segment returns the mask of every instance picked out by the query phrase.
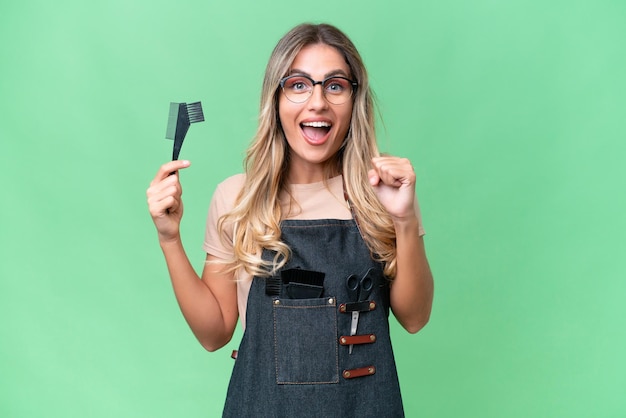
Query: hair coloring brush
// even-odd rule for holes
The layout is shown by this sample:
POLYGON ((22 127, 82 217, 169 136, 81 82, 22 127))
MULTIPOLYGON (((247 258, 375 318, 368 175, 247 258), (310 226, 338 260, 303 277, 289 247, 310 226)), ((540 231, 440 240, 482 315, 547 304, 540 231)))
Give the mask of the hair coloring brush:
POLYGON ((177 160, 185 137, 191 123, 201 122, 204 121, 204 117, 202 109, 201 102, 188 103, 177 103, 171 102, 170 106, 168 122, 166 134, 166 139, 170 139, 174 140, 172 160, 177 160))

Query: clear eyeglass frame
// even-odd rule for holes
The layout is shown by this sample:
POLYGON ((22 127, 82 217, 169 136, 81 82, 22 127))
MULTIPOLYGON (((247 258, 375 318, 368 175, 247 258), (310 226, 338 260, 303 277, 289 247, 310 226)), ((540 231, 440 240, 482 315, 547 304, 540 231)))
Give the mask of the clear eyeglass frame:
POLYGON ((289 101, 299 104, 307 101, 311 96, 316 85, 321 85, 324 98, 331 104, 340 105, 348 102, 356 90, 358 86, 357 82, 342 76, 330 76, 321 81, 317 81, 306 75, 300 74, 294 74, 281 79, 279 85, 285 96, 289 101), (300 91, 296 92, 287 88, 289 81, 296 81, 300 83, 304 83, 304 88, 300 91), (339 92, 332 91, 332 87, 337 85, 332 82, 340 84, 348 83, 344 89, 339 92))

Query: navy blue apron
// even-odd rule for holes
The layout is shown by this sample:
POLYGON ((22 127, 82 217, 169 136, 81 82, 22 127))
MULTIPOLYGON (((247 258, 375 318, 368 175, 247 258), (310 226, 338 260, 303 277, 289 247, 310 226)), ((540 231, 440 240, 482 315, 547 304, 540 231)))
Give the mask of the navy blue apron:
MULTIPOLYGON (((282 239, 292 249, 291 257, 283 270, 300 269, 324 273, 323 292, 317 297, 304 299, 290 297, 283 283, 278 295, 267 293, 267 279, 254 277, 247 304, 246 327, 239 349, 228 390, 223 417, 403 417, 404 413, 389 332, 389 282, 383 277, 380 263, 373 260, 354 220, 288 220, 281 223, 282 239), (350 338, 351 321, 350 304, 356 300, 345 285, 349 276, 363 277, 367 272, 376 276, 375 285, 368 298, 367 309, 360 313, 356 337, 350 338), (349 342, 355 342, 351 354, 349 342)), ((274 254, 265 250, 263 257, 270 260, 274 254)))

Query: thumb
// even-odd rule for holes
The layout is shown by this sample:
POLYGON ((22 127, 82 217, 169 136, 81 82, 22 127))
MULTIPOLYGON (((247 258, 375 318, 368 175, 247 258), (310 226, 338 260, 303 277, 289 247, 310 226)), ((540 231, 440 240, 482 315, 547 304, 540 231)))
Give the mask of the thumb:
POLYGON ((372 186, 377 186, 380 182, 380 177, 375 169, 370 169, 368 172, 368 177, 369 181, 372 186))

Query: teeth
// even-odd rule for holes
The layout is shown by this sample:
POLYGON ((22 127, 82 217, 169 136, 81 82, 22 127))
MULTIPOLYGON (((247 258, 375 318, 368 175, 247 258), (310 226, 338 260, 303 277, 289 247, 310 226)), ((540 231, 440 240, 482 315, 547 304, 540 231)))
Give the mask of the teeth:
POLYGON ((314 122, 306 122, 301 124, 304 126, 319 128, 326 127, 330 127, 331 125, 330 123, 321 121, 316 121, 314 122))

